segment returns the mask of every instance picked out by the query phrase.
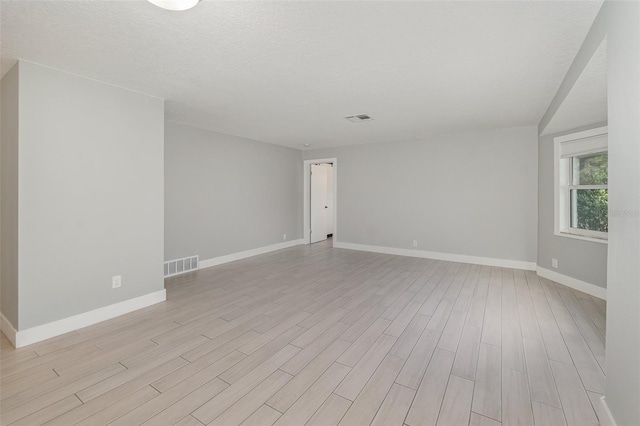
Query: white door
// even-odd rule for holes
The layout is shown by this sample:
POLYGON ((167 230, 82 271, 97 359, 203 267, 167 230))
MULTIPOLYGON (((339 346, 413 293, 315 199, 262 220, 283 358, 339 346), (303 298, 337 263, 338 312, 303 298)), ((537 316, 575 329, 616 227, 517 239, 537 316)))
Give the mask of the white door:
POLYGON ((311 164, 311 207, 310 211, 311 219, 311 243, 313 243, 327 239, 327 177, 326 168, 320 165, 311 164))
POLYGON ((333 178, 333 166, 330 164, 324 164, 326 174, 327 182, 327 235, 333 234, 333 220, 334 216, 333 211, 333 193, 334 189, 333 178))

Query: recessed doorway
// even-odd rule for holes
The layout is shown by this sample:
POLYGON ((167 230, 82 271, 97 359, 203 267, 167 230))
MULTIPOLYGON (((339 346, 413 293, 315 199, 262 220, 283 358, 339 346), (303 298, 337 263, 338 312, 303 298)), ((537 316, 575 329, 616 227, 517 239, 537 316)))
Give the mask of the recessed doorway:
POLYGON ((305 160, 304 165, 304 235, 305 243, 310 244, 324 242, 324 243, 336 241, 337 231, 337 163, 336 159, 320 159, 316 160, 305 160))

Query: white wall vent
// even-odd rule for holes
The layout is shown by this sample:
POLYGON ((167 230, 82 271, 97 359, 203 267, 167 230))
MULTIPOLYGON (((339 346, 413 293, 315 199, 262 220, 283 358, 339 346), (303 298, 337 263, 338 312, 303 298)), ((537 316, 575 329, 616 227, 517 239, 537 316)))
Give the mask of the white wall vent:
POLYGON ((197 270, 199 266, 199 255, 184 258, 172 260, 164 262, 164 278, 192 271, 197 270))
POLYGON ((355 115, 344 117, 348 120, 354 123, 357 123, 367 121, 371 121, 374 119, 373 118, 366 114, 357 114, 355 115))

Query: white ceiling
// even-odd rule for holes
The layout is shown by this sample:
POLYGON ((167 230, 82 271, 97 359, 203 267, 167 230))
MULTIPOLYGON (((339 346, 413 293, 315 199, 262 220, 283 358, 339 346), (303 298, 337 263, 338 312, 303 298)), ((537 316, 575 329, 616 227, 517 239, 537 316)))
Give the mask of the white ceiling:
POLYGON ((299 148, 309 142, 311 148, 423 138, 436 134, 500 127, 536 125, 551 101, 597 13, 602 1, 410 2, 322 1, 228 2, 205 0, 188 12, 166 12, 145 1, 2 1, 2 74, 19 58, 28 60, 166 99, 166 118, 228 134, 299 148), (353 124, 342 117, 362 113, 370 114, 375 121, 353 124))
POLYGON ((601 122, 607 121, 607 70, 606 66, 607 52, 606 39, 602 43, 589 62, 567 96, 562 103, 544 130, 542 134, 551 134, 601 122))

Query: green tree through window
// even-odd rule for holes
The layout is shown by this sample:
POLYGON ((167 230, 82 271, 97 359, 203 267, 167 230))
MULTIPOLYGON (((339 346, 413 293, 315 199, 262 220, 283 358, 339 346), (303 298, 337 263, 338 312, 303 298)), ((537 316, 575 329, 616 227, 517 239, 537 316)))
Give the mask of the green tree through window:
MULTIPOLYGON (((584 189, 574 189, 572 195, 572 209, 573 213, 571 226, 575 228, 589 230, 604 232, 608 232, 608 188, 586 188, 584 189)), ((582 185, 599 186, 608 184, 608 152, 603 152, 599 153, 573 158, 573 180, 574 185, 582 185)))

